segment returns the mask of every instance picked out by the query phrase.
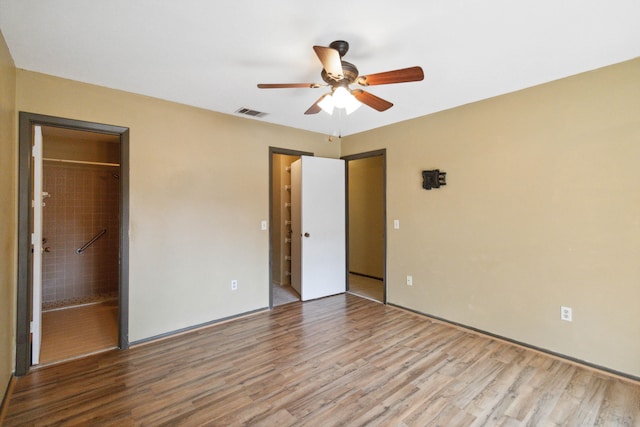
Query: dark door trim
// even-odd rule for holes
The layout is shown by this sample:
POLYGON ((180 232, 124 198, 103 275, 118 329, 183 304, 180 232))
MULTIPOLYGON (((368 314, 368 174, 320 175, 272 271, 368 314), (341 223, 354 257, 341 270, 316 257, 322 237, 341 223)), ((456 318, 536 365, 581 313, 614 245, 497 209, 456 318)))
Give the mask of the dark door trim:
POLYGON ((296 150, 273 147, 269 146, 269 151, 269 309, 273 309, 273 264, 272 253, 273 249, 272 245, 273 239, 273 229, 272 225, 273 221, 273 207, 274 203, 273 198, 273 155, 278 154, 296 156, 303 156, 301 155, 313 156, 315 153, 296 150))
POLYGON ((32 218, 31 199, 32 177, 31 152, 33 134, 32 129, 34 125, 48 126, 115 135, 119 135, 121 144, 120 173, 120 251, 119 290, 119 331, 118 344, 121 349, 127 349, 129 345, 128 337, 129 253, 128 238, 129 216, 129 128, 24 112, 19 112, 19 165, 18 188, 18 247, 17 284, 16 359, 15 376, 27 375, 31 364, 30 321, 31 317, 31 286, 32 278, 31 267, 31 228, 32 218))
POLYGON ((383 303, 387 304, 387 273, 386 269, 387 265, 387 216, 386 205, 387 189, 386 187, 387 183, 386 172, 387 174, 386 155, 386 148, 372 151, 340 157, 345 161, 345 187, 346 202, 345 206, 346 228, 346 234, 345 238, 346 242, 346 275, 347 291, 349 288, 349 213, 349 167, 348 162, 373 157, 382 156, 383 160, 383 221, 384 225, 383 232, 383 240, 384 244, 383 251, 383 303))

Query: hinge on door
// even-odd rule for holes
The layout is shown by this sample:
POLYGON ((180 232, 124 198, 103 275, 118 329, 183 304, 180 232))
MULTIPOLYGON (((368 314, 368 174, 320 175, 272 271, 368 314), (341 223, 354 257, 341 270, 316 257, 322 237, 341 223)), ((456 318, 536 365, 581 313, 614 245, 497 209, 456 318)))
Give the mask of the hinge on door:
POLYGON ((35 233, 31 233, 31 244, 34 245, 35 243, 35 233))
POLYGON ((32 334, 33 330, 33 323, 31 320, 30 325, 30 331, 32 334))

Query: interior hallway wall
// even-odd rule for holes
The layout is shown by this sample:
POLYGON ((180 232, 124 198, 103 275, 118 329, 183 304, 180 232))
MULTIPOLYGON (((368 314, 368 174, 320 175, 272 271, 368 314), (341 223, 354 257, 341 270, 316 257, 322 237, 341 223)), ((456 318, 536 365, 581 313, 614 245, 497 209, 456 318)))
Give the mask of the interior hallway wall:
POLYGON ((0 274, 0 402, 3 397, 15 365, 15 313, 17 250, 17 158, 16 129, 17 123, 15 106, 16 82, 16 70, 4 38, 0 31, 0 207, 0 274))
POLYGON ((222 114, 170 102, 22 70, 17 70, 16 107, 21 111, 130 127, 130 215, 129 338, 134 342, 195 325, 267 307, 269 303, 269 232, 261 230, 260 222, 269 218, 269 146, 312 152, 320 156, 337 158, 340 154, 340 145, 328 141, 324 135, 263 123, 257 120, 222 114), (238 290, 231 291, 230 281, 238 280, 238 290))
POLYGON ((502 96, 344 138, 342 155, 387 148, 388 269, 387 298, 392 303, 640 377, 640 262, 640 58, 502 96), (422 190, 421 170, 438 169, 447 172, 447 185, 437 190, 422 190), (560 306, 573 307, 573 322, 560 321, 560 306), (406 286, 406 275, 413 275, 413 286, 406 286), (400 219, 400 229, 393 230, 392 220, 400 219))
POLYGON ((382 279, 384 279, 384 156, 379 156, 347 161, 348 168, 349 190, 348 194, 349 230, 349 272, 356 273, 382 279))

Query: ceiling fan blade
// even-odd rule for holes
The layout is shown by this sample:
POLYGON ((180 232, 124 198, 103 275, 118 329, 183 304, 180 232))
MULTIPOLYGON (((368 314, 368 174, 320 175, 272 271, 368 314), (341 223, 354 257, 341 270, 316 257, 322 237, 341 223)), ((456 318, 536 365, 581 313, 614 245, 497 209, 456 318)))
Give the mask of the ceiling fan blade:
POLYGON ((420 81, 424 79, 424 74, 422 68, 417 66, 397 70, 373 74, 358 77, 357 83, 364 86, 378 85, 407 82, 420 81))
POLYGON ((344 76, 340 55, 338 51, 334 49, 329 47, 317 46, 312 46, 315 52, 323 66, 324 69, 329 76, 336 80, 341 80, 344 76))
POLYGON ((380 112, 384 111, 392 107, 393 104, 368 92, 366 92, 360 89, 356 89, 351 91, 357 100, 380 112))
POLYGON ((316 83, 292 83, 290 84, 258 84, 257 87, 262 89, 285 88, 317 88, 321 86, 320 84, 316 83))
POLYGON ((304 114, 306 115, 319 113, 321 110, 321 106, 320 108, 319 104, 325 97, 329 95, 330 94, 323 94, 304 114))

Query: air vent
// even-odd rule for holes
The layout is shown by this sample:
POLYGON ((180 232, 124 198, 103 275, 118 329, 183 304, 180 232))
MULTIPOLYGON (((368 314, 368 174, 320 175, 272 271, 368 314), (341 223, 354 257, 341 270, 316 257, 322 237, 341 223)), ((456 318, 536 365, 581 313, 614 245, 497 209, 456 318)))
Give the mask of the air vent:
POLYGON ((267 113, 262 112, 245 108, 244 107, 235 111, 236 113, 250 116, 255 117, 262 117, 266 115, 267 113))

